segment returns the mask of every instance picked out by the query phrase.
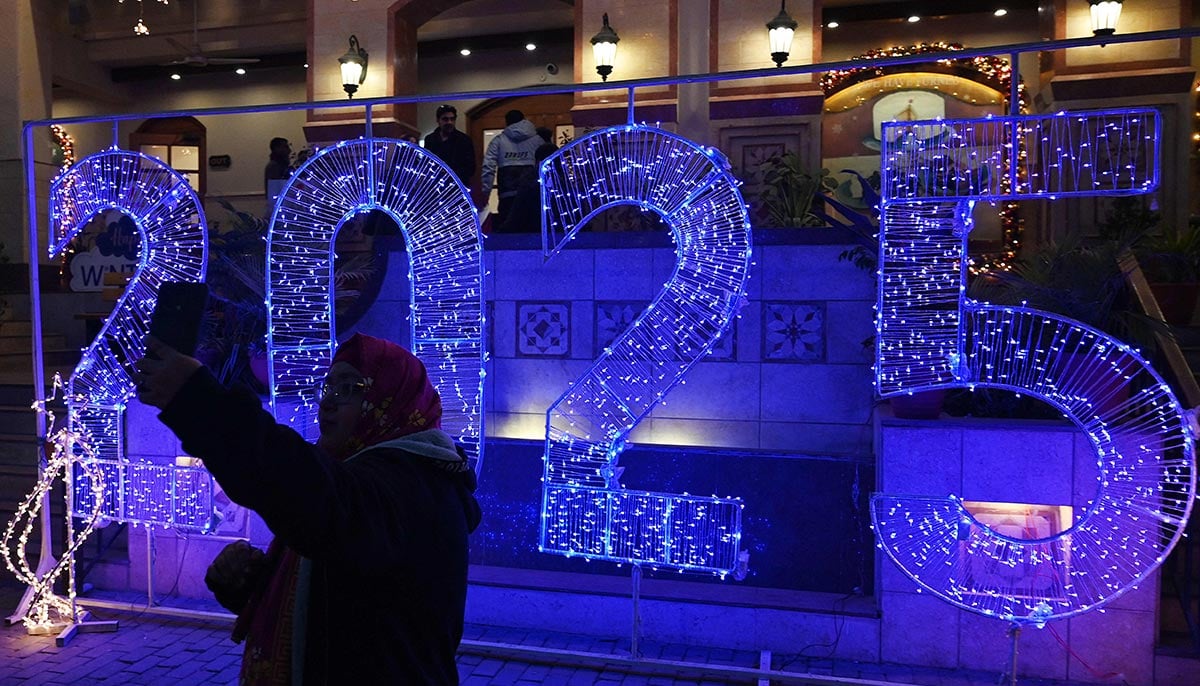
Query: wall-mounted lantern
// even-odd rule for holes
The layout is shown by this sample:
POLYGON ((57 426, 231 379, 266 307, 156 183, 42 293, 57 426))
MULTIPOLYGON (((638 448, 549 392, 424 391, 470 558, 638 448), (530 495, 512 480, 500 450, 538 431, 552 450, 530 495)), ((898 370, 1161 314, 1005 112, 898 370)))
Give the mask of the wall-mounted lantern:
POLYGON ((615 60, 616 49, 619 38, 617 34, 610 26, 607 13, 603 13, 603 25, 600 31, 592 37, 590 41, 593 47, 593 51, 597 72, 601 77, 603 81, 607 81, 607 77, 612 73, 615 60))
POLYGON ((368 53, 359 44, 355 35, 351 35, 349 39, 349 50, 343 55, 337 59, 340 65, 342 84, 350 99, 364 81, 368 62, 368 53))
POLYGON ((795 30, 799 24, 785 11, 786 0, 781 0, 781 8, 779 14, 765 25, 769 33, 769 41, 771 56, 777 67, 782 65, 788 59, 795 30))

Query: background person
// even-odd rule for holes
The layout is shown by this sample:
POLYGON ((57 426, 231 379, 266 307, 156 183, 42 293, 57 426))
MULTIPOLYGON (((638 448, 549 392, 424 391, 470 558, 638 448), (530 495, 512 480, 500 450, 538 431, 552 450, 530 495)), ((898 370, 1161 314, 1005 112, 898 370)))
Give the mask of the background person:
POLYGON ((470 183, 476 164, 475 150, 469 136, 456 129, 457 113, 456 108, 450 105, 441 105, 436 110, 438 127, 424 138, 424 147, 446 163, 466 188, 470 189, 470 183))
POLYGON ((487 148, 482 166, 481 187, 485 202, 495 183, 499 199, 498 215, 494 225, 501 225, 521 185, 531 177, 536 181, 535 153, 538 147, 546 142, 539 136, 533 123, 525 119, 522 111, 514 109, 507 112, 505 116, 506 128, 492 139, 487 148))

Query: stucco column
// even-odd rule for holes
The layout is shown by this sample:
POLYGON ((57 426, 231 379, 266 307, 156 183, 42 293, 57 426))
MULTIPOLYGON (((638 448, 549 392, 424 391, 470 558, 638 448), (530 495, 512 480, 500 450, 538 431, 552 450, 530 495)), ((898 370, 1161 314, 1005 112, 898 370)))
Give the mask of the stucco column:
MULTIPOLYGON (((354 100, 418 93, 417 32, 419 27, 440 13, 467 0, 361 0, 351 3, 330 3, 310 0, 308 51, 308 98, 313 101, 336 100, 347 98, 341 83, 340 69, 337 59, 347 51, 349 36, 354 35, 369 55, 366 78, 354 95, 354 100)), ((305 129, 309 141, 330 141, 361 135, 364 116, 362 108, 310 111, 305 129)), ((416 106, 411 104, 375 108, 372 113, 376 135, 396 136, 419 133, 416 106)))
MULTIPOLYGON (((50 94, 49 40, 42 35, 49 32, 39 27, 34 15, 33 0, 10 0, 0 3, 0 61, 8 66, 7 77, 0 82, 0 125, 5 133, 0 136, 0 241, 9 260, 14 263, 27 263, 29 247, 27 224, 22 123, 27 120, 47 118, 49 112, 50 94)), ((39 179, 46 179, 53 173, 49 166, 50 149, 48 137, 35 138, 35 155, 45 158, 38 172, 39 179)), ((43 205, 48 189, 39 183, 39 206, 43 205)))
MULTIPOLYGON (((710 57, 710 16, 709 3, 686 0, 678 14, 679 60, 678 74, 696 74, 711 72, 710 57)), ((677 115, 680 134, 701 144, 711 144, 709 109, 710 83, 680 84, 678 88, 677 115)))

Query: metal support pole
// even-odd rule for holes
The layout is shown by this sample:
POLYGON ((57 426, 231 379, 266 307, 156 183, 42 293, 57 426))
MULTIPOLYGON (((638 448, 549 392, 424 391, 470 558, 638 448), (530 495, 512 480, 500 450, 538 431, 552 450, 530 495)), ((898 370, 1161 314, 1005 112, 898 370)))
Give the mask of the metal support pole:
POLYGON ((632 609, 633 613, 632 620, 631 651, 631 657, 636 660, 641 658, 639 642, 641 630, 640 609, 640 585, 642 577, 642 569, 637 563, 632 566, 632 609))
POLYGON ((1010 686, 1017 686, 1018 642, 1021 627, 1019 624, 1013 623, 1010 627, 1008 632, 1011 639, 1011 651, 1010 678, 1010 686))

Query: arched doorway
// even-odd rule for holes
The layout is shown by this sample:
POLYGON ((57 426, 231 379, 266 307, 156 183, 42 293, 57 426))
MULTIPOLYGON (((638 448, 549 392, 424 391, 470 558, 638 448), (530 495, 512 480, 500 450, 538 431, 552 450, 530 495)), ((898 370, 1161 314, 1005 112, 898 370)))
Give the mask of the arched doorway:
POLYGON ((156 157, 184 176, 202 200, 206 192, 206 168, 203 162, 206 158, 206 127, 194 117, 171 117, 149 120, 129 136, 129 149, 156 157))
MULTIPOLYGON (((572 124, 571 111, 574 97, 569 93, 538 95, 496 99, 485 102, 467 112, 469 136, 476 147, 477 167, 481 167, 488 142, 505 127, 504 116, 509 110, 516 109, 522 111, 527 119, 540 129, 548 129, 555 144, 562 145, 561 135, 566 132, 574 132, 569 128, 572 124)), ((478 168, 472 178, 471 188, 479 189, 480 173, 478 168)), ((490 205, 495 212, 495 190, 490 205)))

